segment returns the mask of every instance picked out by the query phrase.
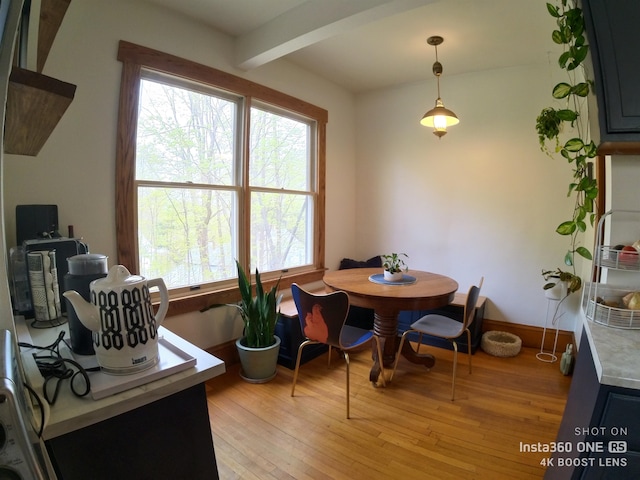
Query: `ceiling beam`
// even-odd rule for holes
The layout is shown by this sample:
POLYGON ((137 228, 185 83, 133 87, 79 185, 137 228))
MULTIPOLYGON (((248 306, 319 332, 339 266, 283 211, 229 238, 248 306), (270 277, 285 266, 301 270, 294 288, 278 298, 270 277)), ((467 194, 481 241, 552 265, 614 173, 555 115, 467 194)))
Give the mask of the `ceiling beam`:
POLYGON ((317 42, 386 17, 423 6, 437 0, 309 0, 286 12, 260 27, 237 38, 235 46, 236 66, 244 70, 250 70, 317 42))

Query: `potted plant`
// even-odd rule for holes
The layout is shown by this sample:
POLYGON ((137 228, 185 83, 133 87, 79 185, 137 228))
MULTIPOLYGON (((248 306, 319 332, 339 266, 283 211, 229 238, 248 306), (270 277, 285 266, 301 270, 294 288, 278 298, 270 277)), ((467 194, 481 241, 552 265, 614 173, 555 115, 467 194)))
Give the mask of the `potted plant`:
POLYGON ((388 281, 401 281, 403 278, 403 272, 408 270, 408 268, 401 256, 408 258, 408 255, 404 253, 393 253, 389 254, 381 255, 383 261, 384 279, 388 281))
POLYGON ((246 274, 237 260, 238 284, 241 296, 240 303, 231 305, 239 309, 244 325, 243 336, 236 341, 236 345, 240 359, 242 371, 241 375, 244 379, 253 383, 264 383, 275 377, 280 344, 280 338, 274 334, 276 324, 280 316, 279 305, 282 298, 277 292, 280 280, 267 291, 263 287, 258 269, 256 269, 255 282, 256 293, 253 297, 250 279, 246 274))
POLYGON ((546 282, 543 288, 546 292, 546 296, 549 298, 560 300, 564 299, 569 294, 579 291, 582 285, 582 281, 580 277, 570 272, 564 271, 559 268, 555 270, 543 270, 542 274, 545 281, 546 282))
POLYGON ((558 154, 573 167, 573 177, 569 184, 568 195, 575 195, 575 201, 572 218, 560 223, 556 230, 558 234, 569 237, 569 248, 564 257, 564 265, 570 268, 571 272, 560 269, 542 271, 545 290, 561 288, 564 293, 563 298, 580 289, 582 282, 575 272, 575 254, 590 261, 592 257, 590 250, 579 244, 579 235, 585 232, 588 222, 593 226, 596 218, 595 203, 598 193, 597 181, 590 174, 590 160, 597 156, 597 148, 594 142, 590 139, 587 98, 590 91, 590 83, 585 78, 583 65, 588 53, 585 35, 583 13, 574 0, 561 0, 558 7, 547 2, 547 10, 556 21, 557 29, 552 32, 552 41, 565 47, 558 60, 559 66, 567 72, 569 81, 559 83, 552 89, 552 98, 565 102, 561 108, 545 107, 536 120, 536 129, 541 149, 550 157, 554 153, 558 154), (571 137, 565 141, 560 140, 565 126, 570 128, 571 137), (553 144, 553 150, 547 146, 547 140, 553 144))

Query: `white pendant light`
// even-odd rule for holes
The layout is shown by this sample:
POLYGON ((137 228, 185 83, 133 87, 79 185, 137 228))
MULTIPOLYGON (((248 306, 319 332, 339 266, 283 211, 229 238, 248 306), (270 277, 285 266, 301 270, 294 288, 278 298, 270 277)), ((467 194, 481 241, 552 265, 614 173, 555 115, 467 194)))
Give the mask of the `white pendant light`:
POLYGON ((434 128, 434 134, 440 138, 447 133, 447 127, 458 124, 459 120, 453 111, 445 108, 440 96, 440 89, 439 80, 442 73, 442 66, 438 59, 437 50, 437 46, 443 42, 443 38, 439 36, 432 36, 427 39, 427 43, 435 47, 436 55, 436 61, 433 65, 433 72, 437 80, 437 90, 438 96, 435 103, 435 107, 425 113, 420 122, 424 126, 434 128))

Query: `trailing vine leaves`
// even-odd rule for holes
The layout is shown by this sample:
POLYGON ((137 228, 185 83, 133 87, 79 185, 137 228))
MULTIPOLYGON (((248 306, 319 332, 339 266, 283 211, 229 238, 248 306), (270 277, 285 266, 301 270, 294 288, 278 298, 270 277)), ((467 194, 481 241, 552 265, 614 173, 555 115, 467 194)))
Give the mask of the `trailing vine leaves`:
MULTIPOLYGON (((552 39, 555 43, 564 47, 563 52, 558 59, 559 67, 567 72, 570 81, 558 83, 552 90, 552 96, 555 100, 564 101, 563 108, 545 107, 535 121, 541 149, 549 156, 553 156, 547 145, 547 140, 554 143, 553 153, 558 154, 572 164, 573 177, 568 189, 568 197, 575 196, 574 210, 571 219, 562 222, 555 230, 558 234, 570 237, 570 246, 564 257, 564 263, 573 270, 569 272, 560 269, 543 271, 543 276, 546 280, 551 277, 569 282, 569 292, 579 290, 581 282, 575 281, 575 254, 591 261, 592 256, 590 251, 578 243, 578 235, 585 232, 588 222, 593 226, 596 218, 595 203, 598 192, 597 183, 590 173, 591 164, 589 160, 597 156, 596 144, 589 137, 588 116, 581 113, 587 109, 586 99, 590 92, 591 86, 589 82, 584 80, 583 63, 587 56, 589 48, 586 42, 583 13, 574 0, 560 0, 560 6, 547 3, 547 9, 550 15, 555 18, 557 27, 552 33, 552 39), (578 135, 563 142, 560 137, 566 125, 578 135)), ((545 289, 553 287, 555 283, 546 283, 545 289)))
POLYGON ((542 274, 545 281, 552 279, 557 280, 545 284, 542 289, 549 289, 553 287, 557 284, 557 281, 566 282, 568 294, 579 291, 582 286, 582 281, 580 277, 570 272, 563 271, 559 268, 555 270, 543 270, 542 274))

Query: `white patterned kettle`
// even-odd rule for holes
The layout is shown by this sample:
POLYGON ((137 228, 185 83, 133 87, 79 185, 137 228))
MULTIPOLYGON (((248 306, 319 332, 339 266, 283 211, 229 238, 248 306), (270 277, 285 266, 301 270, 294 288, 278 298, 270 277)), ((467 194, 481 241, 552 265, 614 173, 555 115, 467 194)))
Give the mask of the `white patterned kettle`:
POLYGON ((62 293, 70 302, 83 325, 93 332, 93 342, 97 360, 102 370, 106 373, 121 375, 135 373, 153 367, 159 361, 158 344, 158 330, 168 310, 168 292, 164 281, 160 278, 148 280, 141 276, 131 275, 127 268, 121 265, 111 267, 106 277, 92 281, 90 285, 91 304, 75 291, 71 290, 62 293), (158 312, 154 315, 150 297, 149 287, 159 287, 161 301, 158 312))

